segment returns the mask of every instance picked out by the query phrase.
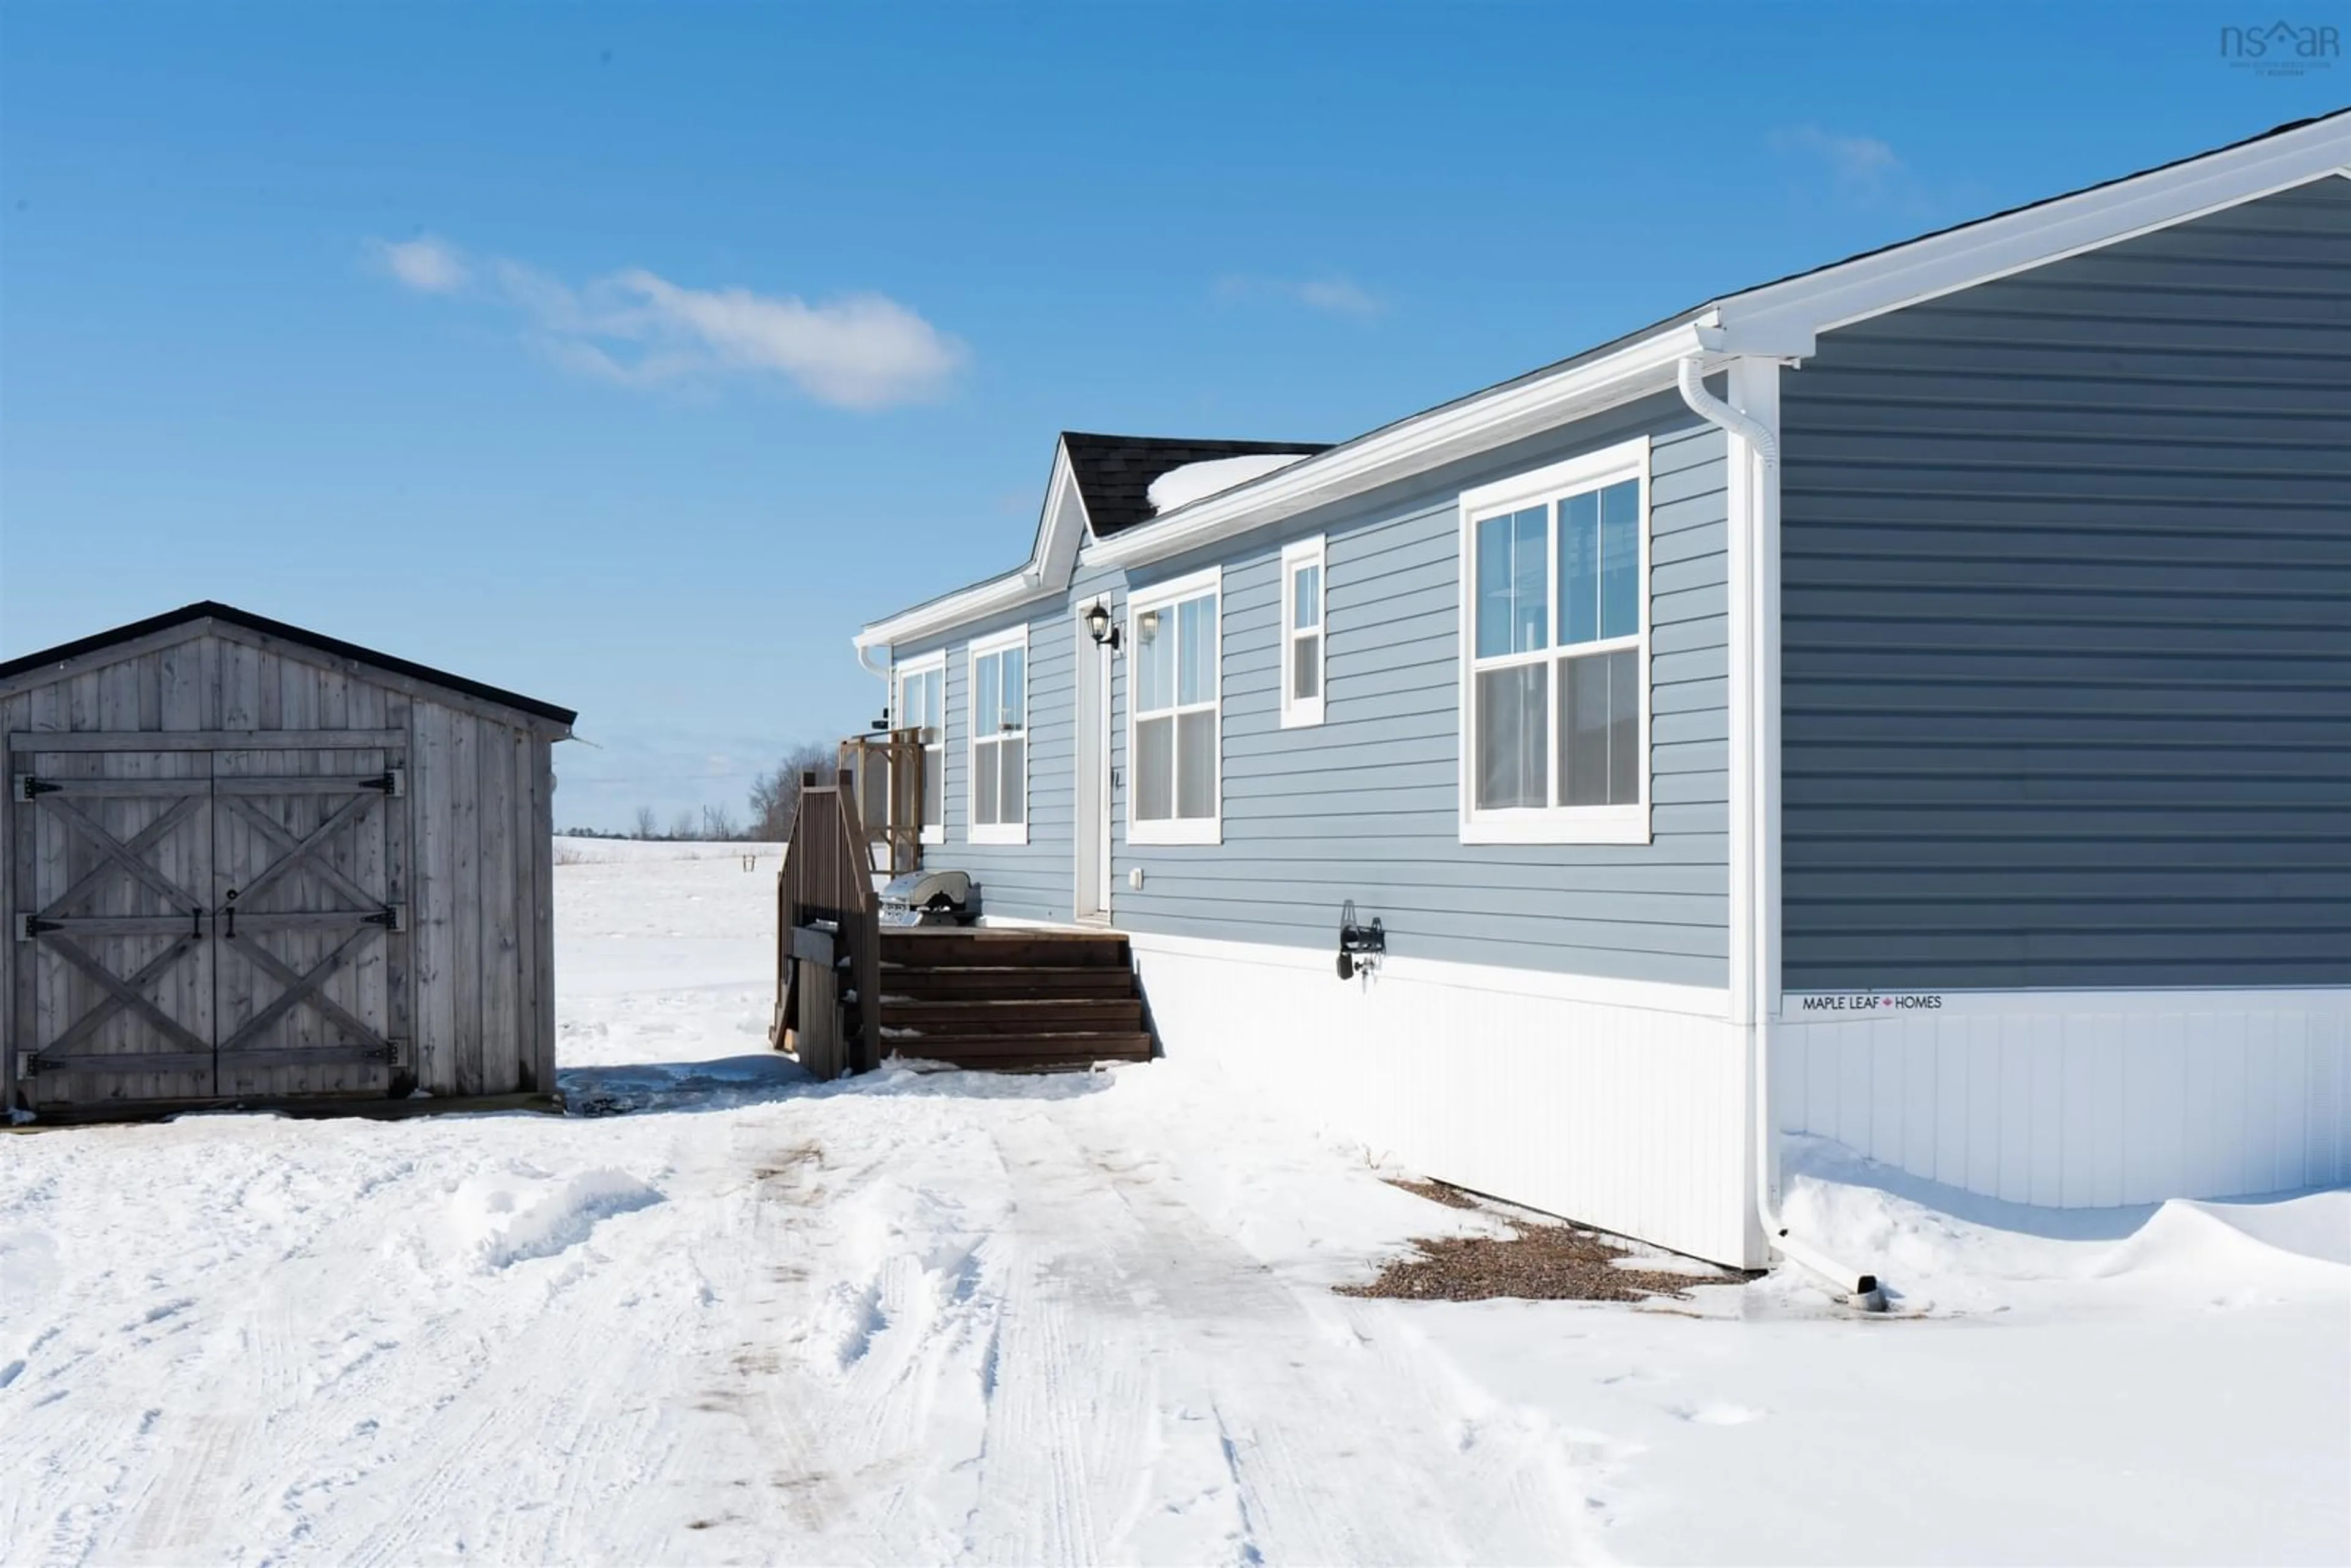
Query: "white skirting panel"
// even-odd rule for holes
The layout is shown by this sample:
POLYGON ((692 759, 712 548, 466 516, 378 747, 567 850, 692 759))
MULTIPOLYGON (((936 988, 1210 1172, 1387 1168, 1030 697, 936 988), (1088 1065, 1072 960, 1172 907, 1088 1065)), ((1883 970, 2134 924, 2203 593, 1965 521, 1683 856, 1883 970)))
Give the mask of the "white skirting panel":
POLYGON ((1129 934, 1154 1024, 1171 1060, 1215 1060, 1233 1080, 1316 1125, 1363 1144, 1375 1155, 1433 1177, 1698 1257, 1746 1267, 1763 1261, 1761 1231, 1751 1221, 1748 1051, 1743 1033, 1725 1024, 1722 991, 1578 980, 1501 968, 1391 959, 1376 978, 1337 979, 1333 952, 1129 934))
MULTIPOLYGON (((1943 994, 1923 1007, 1907 998, 1875 1003, 1881 1016, 1806 1017, 1827 1000, 1791 997, 1771 1038, 1773 1089, 1782 1128, 1832 1138, 1870 1157, 1928 1179, 2001 1199, 2046 1206, 2096 1207, 2257 1194, 2351 1181, 2351 990, 2236 990, 2206 992, 1943 994)), ((1832 999, 1866 1015, 1872 998, 1832 999)))

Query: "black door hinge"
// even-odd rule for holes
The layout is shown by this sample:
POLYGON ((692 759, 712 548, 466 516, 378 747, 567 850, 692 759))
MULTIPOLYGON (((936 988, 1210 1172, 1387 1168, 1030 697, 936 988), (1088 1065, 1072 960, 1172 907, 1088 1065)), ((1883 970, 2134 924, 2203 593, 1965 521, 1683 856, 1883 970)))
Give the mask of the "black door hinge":
POLYGON ((62 922, 44 919, 36 915, 25 915, 20 919, 20 940, 30 940, 47 932, 62 929, 62 922))
POLYGON ((62 784, 42 779, 33 775, 19 775, 16 779, 18 798, 30 800, 45 794, 57 792, 63 789, 62 784))

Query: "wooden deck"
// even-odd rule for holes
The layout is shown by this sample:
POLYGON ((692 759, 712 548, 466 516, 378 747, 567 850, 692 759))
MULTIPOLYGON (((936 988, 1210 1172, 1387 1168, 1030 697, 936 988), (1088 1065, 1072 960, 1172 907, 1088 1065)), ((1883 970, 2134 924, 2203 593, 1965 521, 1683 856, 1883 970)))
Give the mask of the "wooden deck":
POLYGON ((866 835, 852 791, 805 778, 778 886, 778 991, 769 1040, 821 1079, 872 1069, 891 1054, 985 1071, 1051 1071, 1151 1059, 1154 1050, 1125 935, 1113 931, 880 925, 866 835))

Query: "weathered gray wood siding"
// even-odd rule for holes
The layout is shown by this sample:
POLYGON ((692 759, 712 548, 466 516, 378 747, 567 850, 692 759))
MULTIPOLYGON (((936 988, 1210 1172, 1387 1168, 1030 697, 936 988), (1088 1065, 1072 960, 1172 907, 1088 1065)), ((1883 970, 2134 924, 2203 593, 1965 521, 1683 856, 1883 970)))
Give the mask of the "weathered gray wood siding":
POLYGON ((925 866, 966 871, 981 888, 982 908, 993 917, 1064 921, 1071 919, 1073 883, 1071 857, 1074 625, 1067 603, 1031 612, 1028 621, 1028 843, 974 843, 970 837, 970 645, 1024 623, 1019 614, 981 622, 954 634, 893 649, 893 661, 903 665, 945 649, 946 759, 945 844, 925 846, 925 866))
MULTIPOLYGON (((409 906, 409 974, 386 974, 393 1027, 411 1045, 420 1086, 441 1095, 553 1090, 556 1039, 551 955, 551 730, 522 715, 263 634, 211 622, 210 632, 191 624, 85 657, 54 679, 22 677, 0 695, 0 736, 30 732, 237 732, 256 737, 303 730, 404 731, 408 797, 387 804, 406 813, 405 883, 392 896, 409 906)), ((16 910, 13 855, 0 856, 0 938, 13 933, 16 910)), ((0 1000, 14 996, 16 942, 0 939, 0 1000)), ((0 1041, 0 1087, 15 1085, 14 1040, 0 1041)))
POLYGON ((1667 396, 1649 399, 1283 525, 1241 545, 1134 572, 1135 588, 1222 561, 1222 844, 1204 846, 1129 845, 1125 830, 1125 697, 1132 660, 1117 660, 1113 734, 1119 776, 1113 895, 1116 924, 1130 930, 1335 949, 1343 903, 1384 921, 1395 954, 1608 977, 1716 987, 1727 983, 1727 601, 1724 437, 1667 396), (1653 437, 1652 551, 1654 842, 1622 846, 1471 846, 1459 842, 1459 495, 1462 489, 1643 434, 1653 437), (1278 562, 1283 543, 1319 533, 1326 538, 1326 723, 1315 727, 1280 727, 1278 562))
POLYGON ((1784 962, 1789 988, 2119 988, 2351 984, 2351 180, 2331 179, 1826 335, 1814 360, 1783 378, 1784 962))

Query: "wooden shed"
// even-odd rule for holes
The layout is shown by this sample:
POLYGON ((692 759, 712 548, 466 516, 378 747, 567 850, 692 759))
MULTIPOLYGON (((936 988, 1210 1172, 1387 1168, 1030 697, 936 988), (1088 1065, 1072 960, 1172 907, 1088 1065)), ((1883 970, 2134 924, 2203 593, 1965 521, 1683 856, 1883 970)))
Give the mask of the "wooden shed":
POLYGON ((207 601, 0 664, 0 713, 8 788, 0 816, 0 1071, 8 1106, 44 1116, 132 1115, 181 1105, 551 1093, 556 1084, 551 934, 551 743, 569 737, 573 712, 228 607, 207 601))

